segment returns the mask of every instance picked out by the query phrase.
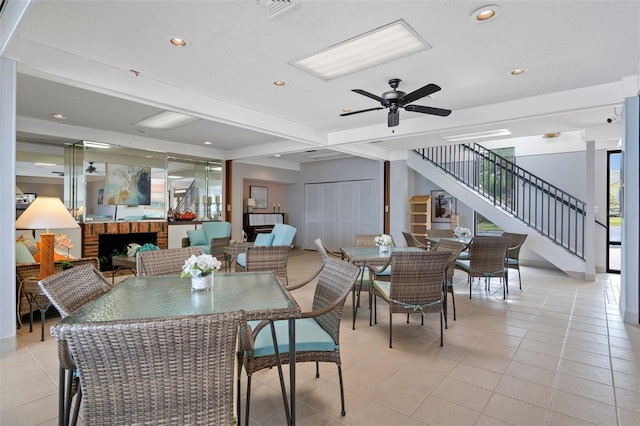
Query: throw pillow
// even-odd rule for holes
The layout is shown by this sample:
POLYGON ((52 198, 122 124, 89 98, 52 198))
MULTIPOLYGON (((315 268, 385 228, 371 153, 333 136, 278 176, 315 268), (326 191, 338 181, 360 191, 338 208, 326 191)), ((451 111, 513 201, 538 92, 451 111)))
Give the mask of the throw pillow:
POLYGON ((208 242, 204 229, 198 229, 196 230, 188 230, 187 233, 190 242, 190 246, 207 245, 209 244, 209 240, 208 242))
POLYGON ((274 238, 274 235, 270 233, 259 233, 261 234, 257 234, 254 244, 254 246, 271 246, 274 238))
POLYGON ((26 245, 21 242, 15 242, 16 258, 16 264, 25 263, 34 263, 36 262, 33 256, 29 250, 26 245))

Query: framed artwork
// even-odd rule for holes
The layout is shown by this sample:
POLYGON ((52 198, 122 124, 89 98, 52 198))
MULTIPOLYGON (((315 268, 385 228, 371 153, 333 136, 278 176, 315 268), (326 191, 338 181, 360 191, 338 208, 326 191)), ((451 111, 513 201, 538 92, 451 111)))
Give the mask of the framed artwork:
POLYGON ((445 191, 439 190, 431 192, 432 210, 432 222, 450 222, 452 213, 456 213, 456 199, 445 191))
POLYGON ((250 186, 250 198, 255 199, 255 204, 256 202, 255 208, 267 208, 268 187, 250 186))
POLYGON ((106 163, 106 184, 106 198, 103 203, 106 205, 151 205, 151 167, 136 166, 112 164, 106 163))
POLYGON ((104 188, 99 188, 98 191, 97 204, 99 205, 103 205, 104 203, 104 188))

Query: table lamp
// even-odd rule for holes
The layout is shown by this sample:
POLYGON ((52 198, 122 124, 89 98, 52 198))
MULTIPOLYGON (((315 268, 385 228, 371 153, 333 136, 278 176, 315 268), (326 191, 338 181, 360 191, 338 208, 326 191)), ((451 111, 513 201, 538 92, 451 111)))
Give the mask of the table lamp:
POLYGON ((41 255, 40 262, 40 280, 54 273, 54 234, 48 231, 52 229, 79 228, 78 224, 59 198, 55 197, 37 197, 21 215, 16 221, 16 229, 46 229, 46 232, 40 234, 41 241, 40 248, 41 255))
POLYGON ((250 213, 252 213, 254 208, 256 204, 255 199, 252 198, 248 198, 247 201, 247 211, 250 213))

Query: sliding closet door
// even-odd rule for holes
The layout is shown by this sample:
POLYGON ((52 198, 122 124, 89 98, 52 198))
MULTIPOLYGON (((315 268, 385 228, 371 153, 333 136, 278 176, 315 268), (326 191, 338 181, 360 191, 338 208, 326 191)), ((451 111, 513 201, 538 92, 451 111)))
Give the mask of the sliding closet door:
POLYGON ((374 185, 374 179, 366 180, 309 184, 305 184, 305 249, 315 249, 313 241, 320 237, 328 248, 336 250, 343 246, 352 246, 353 235, 364 233, 379 233, 380 215, 375 206, 379 206, 374 185))

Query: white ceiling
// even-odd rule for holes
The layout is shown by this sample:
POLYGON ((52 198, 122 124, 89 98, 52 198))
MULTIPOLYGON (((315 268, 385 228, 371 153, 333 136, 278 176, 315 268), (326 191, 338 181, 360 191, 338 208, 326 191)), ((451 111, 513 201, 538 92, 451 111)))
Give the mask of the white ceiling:
POLYGON ((299 162, 316 161, 345 153, 380 159, 393 159, 401 150, 445 143, 440 136, 506 127, 517 137, 606 126, 606 119, 619 113, 623 97, 637 95, 640 58, 640 1, 500 1, 501 13, 496 19, 482 24, 471 21, 470 14, 485 3, 474 1, 299 1, 297 6, 269 20, 264 0, 220 1, 129 1, 33 1, 2 56, 18 61, 17 124, 20 139, 59 141, 93 140, 200 157, 229 159, 295 168, 299 162), (428 50, 325 82, 290 65, 293 61, 401 18, 433 47, 428 50), (454 110, 447 118, 401 111, 399 127, 387 128, 385 109, 341 118, 342 108, 363 109, 379 106, 375 101, 350 91, 356 88, 379 94, 389 89, 389 78, 402 78, 400 89, 408 93, 428 83, 437 83, 443 90, 415 103, 454 110), (191 114, 202 119, 171 130, 143 129, 132 124, 165 109, 191 114), (188 39, 191 45, 180 50, 168 42, 173 35, 188 39), (528 73, 514 78, 509 70, 525 67, 528 73), (66 114, 65 121, 54 120, 52 113, 66 114), (283 87, 274 86, 275 79, 288 83, 283 87))

